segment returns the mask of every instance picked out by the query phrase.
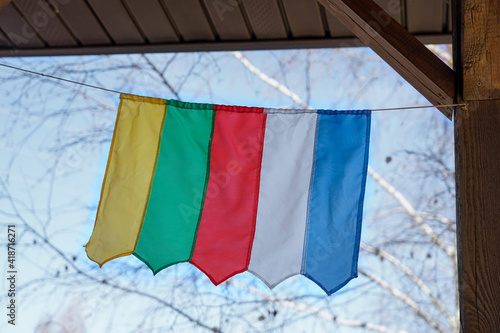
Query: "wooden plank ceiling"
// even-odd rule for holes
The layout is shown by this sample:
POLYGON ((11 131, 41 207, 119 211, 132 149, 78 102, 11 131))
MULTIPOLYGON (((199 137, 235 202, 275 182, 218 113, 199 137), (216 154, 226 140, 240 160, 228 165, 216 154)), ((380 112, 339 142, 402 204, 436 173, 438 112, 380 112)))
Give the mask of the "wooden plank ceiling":
MULTIPOLYGON (((92 0, 14 0, 0 10, 0 57, 25 56, 162 52, 263 49, 363 46, 351 32, 314 0, 92 0)), ((446 0, 377 0, 378 4, 407 29, 424 43, 451 43, 451 28, 450 9, 446 0)))

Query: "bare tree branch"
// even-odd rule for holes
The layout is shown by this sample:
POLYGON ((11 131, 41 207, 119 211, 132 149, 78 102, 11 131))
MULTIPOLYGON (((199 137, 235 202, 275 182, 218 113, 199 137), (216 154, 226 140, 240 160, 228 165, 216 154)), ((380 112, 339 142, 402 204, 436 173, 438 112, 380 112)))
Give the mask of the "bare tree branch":
POLYGON ((303 312, 305 312, 326 320, 331 321, 344 326, 363 328, 367 330, 383 333, 393 333, 395 332, 384 326, 353 320, 339 318, 330 313, 305 304, 300 303, 289 300, 281 300, 267 295, 257 289, 232 279, 227 281, 227 283, 244 289, 251 292, 268 301, 289 308, 303 312))
POLYGON ((156 72, 162 81, 168 88, 176 98, 176 99, 181 100, 180 97, 177 92, 168 81, 165 76, 163 71, 157 68, 145 54, 141 54, 142 56, 146 61, 152 69, 155 73, 156 72))
POLYGON ((424 218, 427 219, 435 220, 442 223, 448 228, 452 228, 454 224, 452 220, 444 216, 439 214, 433 213, 423 212, 421 211, 417 213, 424 218))
POLYGON ((432 301, 441 311, 446 317, 452 326, 453 326, 455 322, 455 318, 450 314, 444 305, 432 292, 425 282, 421 279, 408 268, 404 265, 396 258, 390 254, 384 251, 368 245, 364 243, 360 243, 361 248, 380 257, 389 261, 410 278, 426 295, 430 297, 432 301))
POLYGON ((377 173, 368 165, 368 174, 385 190, 394 198, 399 202, 399 203, 412 218, 412 219, 427 235, 435 245, 436 245, 447 254, 451 261, 454 267, 456 267, 456 248, 453 246, 448 246, 442 242, 433 229, 426 223, 422 217, 414 208, 406 198, 390 184, 390 183, 377 173))
POLYGON ((430 326, 436 330, 441 333, 445 333, 445 330, 435 321, 419 307, 417 303, 406 294, 396 288, 392 286, 386 281, 379 277, 373 274, 367 272, 363 270, 359 269, 358 271, 365 276, 379 285, 379 286, 388 291, 397 298, 401 300, 412 309, 416 314, 427 322, 430 326))
POLYGON ((293 92, 287 87, 276 80, 270 77, 264 73, 259 69, 252 64, 246 57, 244 57, 242 53, 238 51, 232 52, 233 56, 241 62, 248 70, 254 74, 260 79, 271 86, 275 88, 282 93, 290 98, 298 105, 306 109, 309 109, 309 106, 305 102, 301 100, 299 96, 293 92))

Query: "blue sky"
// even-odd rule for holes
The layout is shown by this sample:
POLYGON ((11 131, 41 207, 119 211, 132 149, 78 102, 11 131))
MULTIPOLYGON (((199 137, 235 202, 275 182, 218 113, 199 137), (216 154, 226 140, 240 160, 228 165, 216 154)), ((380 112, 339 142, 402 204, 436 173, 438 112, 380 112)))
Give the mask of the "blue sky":
MULTIPOLYGON (((186 264, 168 268, 153 279, 147 270, 138 270, 139 262, 133 256, 108 263, 100 270, 86 258, 83 246, 91 234, 118 103, 118 95, 0 68, 3 95, 0 101, 0 174, 4 187, 13 198, 25 221, 71 259, 78 268, 100 279, 116 280, 125 285, 137 284, 147 291, 163 281, 162 291, 190 313, 197 313, 196 306, 206 303, 220 304, 222 295, 227 292, 230 298, 249 299, 249 292, 232 286, 213 287, 205 277, 186 264), (184 296, 170 286, 185 286, 184 296)), ((304 50, 243 52, 250 61, 269 76, 285 85, 313 108, 330 109, 361 109, 429 105, 426 100, 368 48, 334 50, 304 50)), ((141 297, 129 297, 95 286, 76 276, 75 270, 48 246, 40 246, 41 237, 20 230, 18 242, 20 324, 15 332, 31 331, 45 319, 62 320, 75 303, 87 330, 93 332, 106 331, 110 324, 119 332, 127 332, 139 327, 153 327, 158 317, 141 318, 139 314, 156 307, 148 303, 148 310, 141 307, 141 297), (135 305, 130 307, 120 303, 122 298, 135 305)), ((425 151, 443 144, 444 164, 453 166, 451 123, 435 109, 373 112, 370 154, 370 165, 399 189, 419 209, 432 209, 428 193, 442 191, 444 185, 434 178, 424 178, 419 161, 409 158, 403 151, 425 151)), ((165 76, 183 101, 269 107, 297 107, 290 98, 272 88, 247 70, 230 52, 206 54, 155 54, 146 56, 160 68, 166 67, 165 76)), ((158 75, 149 69, 141 55, 0 59, 1 62, 129 93, 165 98, 176 98, 158 75)), ((236 279, 271 297, 310 295, 309 304, 318 304, 322 308, 352 319, 379 320, 396 328, 414 327, 417 319, 409 318, 401 324, 396 313, 393 319, 380 319, 388 314, 367 315, 362 312, 375 312, 373 303, 355 315, 343 304, 368 288, 366 280, 356 279, 337 295, 327 298, 319 288, 303 277, 291 278, 271 292, 259 281, 246 273, 236 279)), ((403 218, 393 211, 396 207, 372 180, 368 178, 362 239, 373 244, 391 237, 396 222, 402 223, 403 218)), ((22 230, 24 222, 19 220, 11 202, 2 196, 0 200, 0 225, 15 223, 22 230)), ((447 201, 436 207, 442 214, 453 218, 455 204, 447 201)), ((312 322, 306 318, 291 325, 296 329, 307 329, 312 322)), ((233 318, 243 317, 248 305, 233 308, 233 318)), ((359 266, 378 266, 362 255, 359 266)), ((330 326, 313 321, 319 332, 330 326)), ((380 297, 379 304, 388 304, 388 311, 394 312, 389 302, 380 297)), ((228 327, 245 327, 243 320, 228 327)), ((265 322, 260 327, 274 327, 273 321, 265 322)), ((359 332, 339 325, 342 332, 359 332)), ((3 290, 0 301, 6 301, 3 290)), ((369 299, 378 299, 377 293, 369 299)))

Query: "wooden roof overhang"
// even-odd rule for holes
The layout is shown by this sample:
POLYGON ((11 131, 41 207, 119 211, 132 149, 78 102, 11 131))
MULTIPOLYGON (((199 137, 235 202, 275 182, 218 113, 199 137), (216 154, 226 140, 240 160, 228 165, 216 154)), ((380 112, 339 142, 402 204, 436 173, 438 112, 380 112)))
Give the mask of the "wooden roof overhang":
MULTIPOLYGON (((54 0, 0 0, 6 5, 0 12, 0 57, 90 54, 202 51, 298 48, 321 48, 359 46, 364 44, 332 14, 316 1, 291 0, 54 0)), ((376 0, 378 4, 392 15, 394 19, 424 43, 451 43, 451 11, 447 1, 441 0, 376 0)))
POLYGON ((457 192, 457 241, 461 332, 500 332, 500 204, 500 78, 500 0, 296 0, 13 0, 0 0, 0 46, 0 56, 19 56, 228 50, 322 47, 342 47, 366 45, 371 48, 434 105, 466 102, 467 108, 437 107, 443 114, 454 121, 455 133, 457 192), (454 52, 453 71, 421 43, 449 43, 451 30, 454 52))

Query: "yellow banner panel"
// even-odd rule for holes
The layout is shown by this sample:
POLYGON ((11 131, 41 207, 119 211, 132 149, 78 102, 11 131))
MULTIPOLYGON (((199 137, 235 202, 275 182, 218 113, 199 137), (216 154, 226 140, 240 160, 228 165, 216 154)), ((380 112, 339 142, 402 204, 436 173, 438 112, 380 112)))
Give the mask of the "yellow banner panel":
POLYGON ((90 239, 86 246, 86 251, 89 258, 101 266, 106 262, 118 257, 132 254, 135 250, 142 227, 156 167, 158 153, 160 146, 162 129, 166 113, 166 104, 164 99, 152 98, 122 94, 118 112, 105 175, 94 229, 90 239))

